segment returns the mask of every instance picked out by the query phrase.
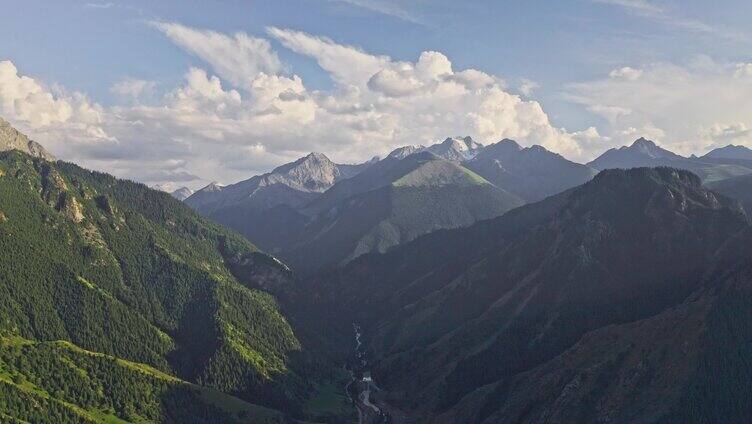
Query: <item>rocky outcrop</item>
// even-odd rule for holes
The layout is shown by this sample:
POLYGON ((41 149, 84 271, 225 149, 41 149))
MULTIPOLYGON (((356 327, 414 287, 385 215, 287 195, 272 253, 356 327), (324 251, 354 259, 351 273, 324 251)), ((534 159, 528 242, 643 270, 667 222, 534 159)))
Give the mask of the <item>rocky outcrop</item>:
POLYGON ((54 161, 55 157, 44 149, 40 144, 30 139, 25 135, 14 128, 6 121, 2 118, 0 118, 0 151, 18 150, 36 157, 50 161, 54 161))

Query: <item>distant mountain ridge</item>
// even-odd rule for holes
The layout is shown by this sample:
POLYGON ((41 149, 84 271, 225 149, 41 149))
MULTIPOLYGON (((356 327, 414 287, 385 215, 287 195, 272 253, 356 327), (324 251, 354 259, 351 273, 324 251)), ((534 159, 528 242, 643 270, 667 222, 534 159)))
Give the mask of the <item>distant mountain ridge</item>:
POLYGON ((597 158, 587 164, 587 165, 599 170, 615 168, 628 168, 658 165, 667 161, 683 161, 687 159, 658 146, 653 141, 643 138, 639 138, 631 145, 611 149, 605 152, 597 158))
POLYGON ((289 261, 296 270, 305 274, 346 262, 366 253, 383 252, 423 234, 440 229, 463 227, 482 219, 491 218, 523 204, 538 201, 589 181, 600 169, 669 166, 692 171, 709 183, 752 173, 752 161, 717 157, 701 158, 686 158, 658 146, 655 142, 640 137, 631 145, 608 151, 586 165, 575 163, 540 146, 523 147, 508 138, 484 147, 469 137, 452 137, 429 146, 405 146, 394 150, 383 159, 346 167, 332 163, 324 154, 313 153, 265 174, 225 187, 210 185, 189 197, 186 202, 202 214, 239 231, 265 249, 272 251, 289 261))
POLYGON ((311 198, 313 193, 320 193, 331 187, 335 182, 344 177, 337 164, 321 153, 312 153, 289 164, 282 165, 267 173, 227 186, 223 186, 213 183, 197 191, 186 199, 186 203, 203 213, 209 213, 214 210, 240 204, 251 204, 260 208, 268 208, 280 205, 297 206, 311 198))
POLYGON ((587 182, 602 169, 667 166, 693 171, 709 184, 752 173, 752 160, 729 158, 738 148, 729 148, 701 157, 683 157, 659 146, 651 140, 640 138, 630 145, 608 150, 586 165, 575 163, 538 145, 523 147, 513 140, 507 139, 485 146, 469 137, 451 137, 429 146, 416 145, 397 148, 381 160, 375 159, 359 165, 336 165, 323 154, 314 153, 261 175, 226 187, 210 185, 190 196, 186 202, 200 213, 239 231, 262 247, 287 259, 300 271, 306 273, 348 261, 364 253, 382 252, 422 234, 439 229, 465 226, 526 203, 535 202, 587 182), (450 162, 459 167, 432 165, 426 168, 416 164, 415 159, 450 162), (471 197, 455 197, 470 178, 482 183, 465 192, 471 197), (461 209, 446 202, 463 202, 461 209), (430 187, 431 180, 443 188, 430 187), (403 196, 411 192, 411 201, 403 196))
POLYGON ((360 165, 336 165, 322 154, 312 154, 270 172, 227 187, 211 185, 190 196, 185 202, 201 213, 237 230, 267 249, 278 253, 303 269, 313 270, 317 266, 327 266, 373 251, 382 251, 429 231, 468 225, 480 219, 490 218, 529 201, 539 199, 587 181, 596 173, 593 169, 569 161, 539 146, 524 148, 509 140, 485 147, 470 137, 452 137, 430 146, 407 146, 396 149, 380 161, 375 159, 360 165), (305 184, 304 180, 324 183, 305 184), (291 178, 289 174, 294 170, 298 173, 291 178))
MULTIPOLYGON (((288 260, 299 271, 305 272, 326 266, 333 266, 340 262, 371 251, 381 251, 434 229, 452 228, 495 216, 523 203, 520 198, 494 186, 482 177, 454 162, 443 159, 425 149, 400 159, 390 156, 383 160, 364 164, 358 172, 346 179, 335 172, 323 175, 338 175, 324 180, 334 184, 322 193, 320 187, 311 191, 308 187, 282 183, 272 193, 264 181, 279 181, 292 170, 302 170, 296 180, 306 179, 312 168, 320 175, 320 167, 306 167, 301 169, 301 165, 312 161, 326 164, 327 169, 336 170, 335 165, 324 156, 313 154, 263 175, 228 187, 212 186, 193 194, 186 202, 207 216, 232 227, 288 260), (292 201, 260 203, 254 200, 263 189, 276 200, 283 199, 284 192, 296 194, 292 201), (255 189, 249 196, 248 186, 255 189)), ((452 150, 452 142, 444 146, 452 150)))
POLYGON ((441 158, 426 150, 401 159, 388 158, 371 166, 355 177, 340 182, 304 207, 301 212, 309 216, 309 220, 295 241, 280 252, 298 271, 306 273, 322 268, 330 267, 369 252, 383 252, 394 246, 434 230, 465 226, 482 219, 492 218, 524 203, 520 198, 495 186, 479 175, 455 163, 441 158))
POLYGON ((312 153, 295 161, 278 167, 268 173, 252 177, 241 182, 226 186, 213 183, 195 192, 184 201, 200 213, 235 229, 268 250, 277 252, 294 241, 309 218, 297 211, 302 207, 341 180, 356 175, 374 162, 355 165, 338 165, 321 153, 312 153))
POLYGON ((717 154, 700 157, 693 156, 689 158, 681 156, 660 147, 654 142, 641 137, 631 145, 608 150, 597 158, 586 165, 599 170, 610 169, 627 169, 637 167, 647 167, 666 166, 689 170, 701 177, 702 180, 707 182, 716 181, 752 173, 752 161, 739 158, 729 158, 719 152, 717 154))
POLYGON ((557 154, 551 152, 540 146, 522 147, 513 140, 506 139, 497 143, 487 146, 472 159, 465 163, 466 167, 485 177, 494 184, 520 196, 527 202, 536 201, 583 183, 592 178, 597 173, 594 169, 568 160, 557 154))
POLYGON ((714 149, 709 152, 701 157, 706 158, 737 159, 748 160, 752 160, 752 150, 744 146, 738 145, 732 145, 730 144, 726 146, 714 149))
POLYGON ((446 160, 458 163, 474 158, 485 146, 475 141, 470 136, 465 137, 450 137, 439 143, 434 144, 427 147, 422 145, 403 146, 396 149, 389 153, 388 157, 399 159, 403 159, 410 155, 426 151, 446 160))

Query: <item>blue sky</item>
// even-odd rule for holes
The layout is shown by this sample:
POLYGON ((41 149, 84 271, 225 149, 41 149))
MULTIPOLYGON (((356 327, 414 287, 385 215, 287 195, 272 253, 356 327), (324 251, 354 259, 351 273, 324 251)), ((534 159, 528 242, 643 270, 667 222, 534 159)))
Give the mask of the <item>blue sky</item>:
POLYGON ((511 136, 526 144, 541 144, 576 160, 587 160, 601 151, 645 135, 686 155, 728 142, 748 144, 752 123, 743 104, 752 76, 752 35, 747 28, 752 15, 752 3, 745 1, 610 0, 512 1, 287 0, 283 1, 26 1, 4 8, 4 25, 0 27, 0 59, 12 63, 0 114, 47 145, 61 157, 149 183, 199 185, 213 178, 228 183, 315 148, 343 161, 360 160, 402 144, 425 143, 454 131, 490 142, 501 136, 511 136), (485 90, 483 94, 441 95, 443 85, 431 84, 412 74, 422 52, 437 52, 451 62, 452 72, 474 69, 492 79, 464 83, 467 90, 485 90), (310 110, 264 103, 283 121, 258 121, 262 111, 257 100, 275 89, 311 99, 310 110), (356 65, 334 45, 369 54, 355 61, 389 56, 381 65, 365 66, 368 71, 390 70, 380 79, 344 74, 347 67, 356 65), (241 62, 231 57, 239 32, 261 44, 261 68, 251 48, 241 62), (30 78, 54 101, 48 105, 18 91, 24 77, 30 78), (274 89, 244 82, 259 72, 284 78, 274 89), (191 80, 207 89, 215 75, 221 91, 208 104, 209 91, 190 86, 189 71, 202 71, 191 80), (331 107, 359 108, 360 118, 335 119, 331 107), (409 122, 425 120, 421 127, 402 129, 404 110, 419 110, 409 122), (220 69, 228 63, 249 69, 245 74, 220 69), (453 124, 429 126, 431 116, 453 124), (428 102, 454 102, 435 111, 428 102), (227 38, 216 38, 209 52, 206 41, 213 33, 227 38), (193 119, 184 119, 188 97, 193 119))

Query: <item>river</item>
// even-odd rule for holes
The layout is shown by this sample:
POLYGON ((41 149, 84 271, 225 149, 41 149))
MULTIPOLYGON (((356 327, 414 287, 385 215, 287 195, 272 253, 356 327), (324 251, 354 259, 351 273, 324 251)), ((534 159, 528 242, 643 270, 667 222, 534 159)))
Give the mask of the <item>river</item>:
POLYGON ((348 370, 351 376, 351 380, 347 385, 345 389, 348 396, 355 406, 358 411, 358 424, 384 423, 391 423, 390 417, 378 406, 371 401, 371 393, 380 390, 373 378, 368 363, 366 350, 362 340, 362 329, 357 323, 353 323, 353 327, 355 335, 355 360, 348 370))

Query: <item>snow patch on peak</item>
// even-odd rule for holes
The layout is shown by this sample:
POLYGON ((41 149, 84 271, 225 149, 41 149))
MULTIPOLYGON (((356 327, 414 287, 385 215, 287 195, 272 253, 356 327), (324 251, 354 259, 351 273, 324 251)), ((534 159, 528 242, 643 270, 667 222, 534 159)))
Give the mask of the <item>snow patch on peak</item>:
POLYGON ((455 162, 460 162, 474 158, 483 147, 480 143, 475 142, 471 137, 451 137, 446 139, 442 142, 431 146, 426 149, 430 152, 444 159, 455 162))

